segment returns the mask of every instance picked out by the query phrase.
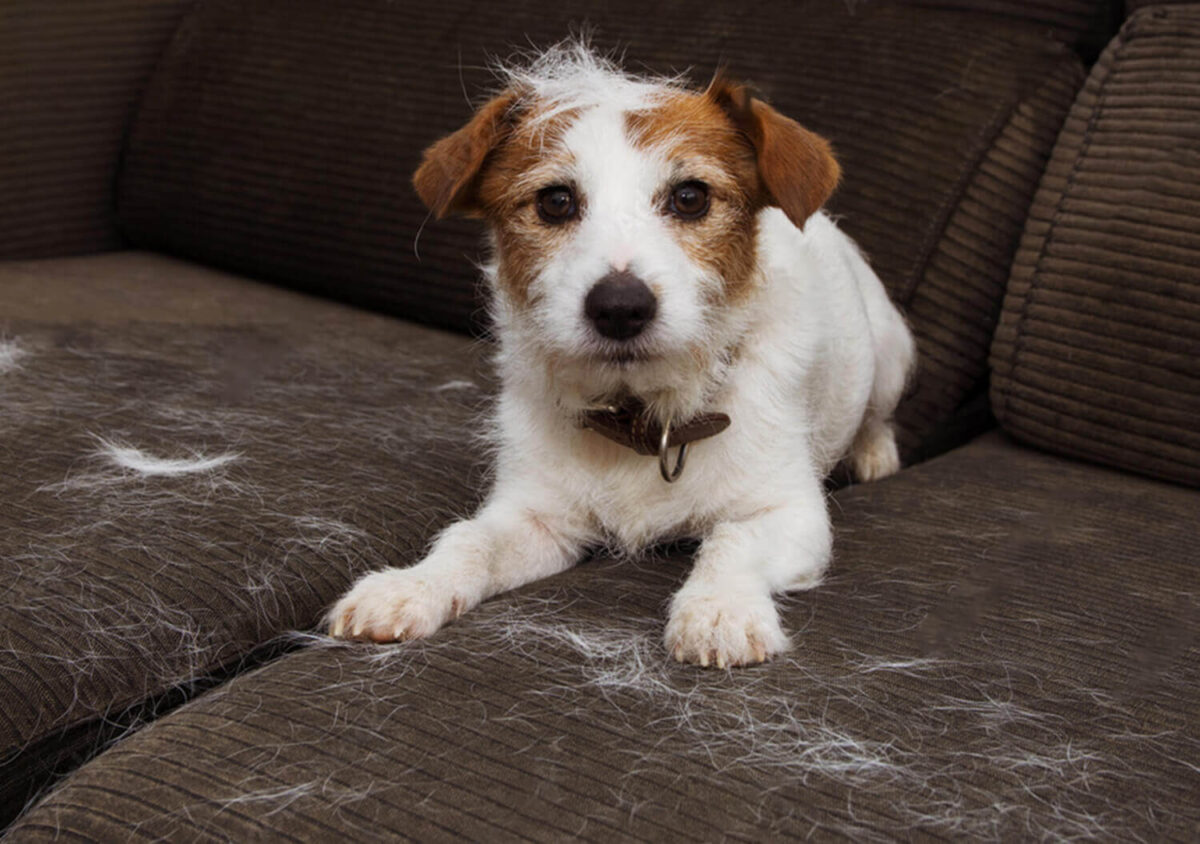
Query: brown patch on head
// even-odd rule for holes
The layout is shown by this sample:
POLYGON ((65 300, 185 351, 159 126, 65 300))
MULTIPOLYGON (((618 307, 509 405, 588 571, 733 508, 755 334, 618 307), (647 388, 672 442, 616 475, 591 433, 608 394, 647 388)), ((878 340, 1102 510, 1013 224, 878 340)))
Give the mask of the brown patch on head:
POLYGON ((746 86, 731 82, 719 74, 703 94, 682 93, 669 97, 657 107, 628 115, 628 131, 636 146, 653 150, 680 164, 680 182, 693 178, 708 183, 713 201, 708 214, 698 221, 678 221, 679 239, 694 261, 713 268, 722 280, 726 299, 737 299, 753 286, 755 254, 755 213, 764 206, 778 206, 798 228, 822 206, 834 189, 841 173, 828 142, 750 95, 746 86))
POLYGON ((802 228, 806 220, 821 207, 835 189, 840 177, 840 170, 828 141, 781 114, 764 102, 753 97, 746 85, 734 83, 718 73, 705 93, 705 98, 721 109, 742 135, 754 148, 762 192, 760 202, 780 207, 796 226, 802 228))
POLYGON ((428 147, 413 180, 417 193, 438 219, 452 213, 486 218, 494 225, 500 262, 499 279, 517 304, 527 304, 528 290, 549 245, 563 236, 565 227, 550 227, 540 223, 533 202, 538 189, 556 183, 554 172, 563 173, 569 161, 556 143, 575 115, 569 111, 547 119, 538 119, 537 104, 529 100, 524 92, 509 89, 482 106, 465 126, 428 147))
POLYGON ((721 297, 727 301, 742 298, 753 286, 756 257, 756 212, 763 204, 754 149, 716 103, 703 94, 679 93, 667 98, 652 108, 627 114, 627 131, 634 145, 663 157, 674 166, 673 182, 656 201, 666 212, 672 187, 687 181, 701 181, 708 186, 710 202, 708 213, 697 220, 672 218, 678 241, 693 261, 712 270, 722 281, 721 297))
POLYGON ((539 189, 557 185, 571 186, 569 174, 572 158, 559 143, 563 134, 577 116, 571 109, 545 119, 539 115, 536 103, 527 103, 509 134, 489 159, 480 179, 479 191, 482 213, 493 225, 499 262, 497 279, 515 305, 523 306, 531 303, 530 287, 546 258, 574 227, 571 223, 555 226, 545 224, 538 215, 536 201, 539 189))

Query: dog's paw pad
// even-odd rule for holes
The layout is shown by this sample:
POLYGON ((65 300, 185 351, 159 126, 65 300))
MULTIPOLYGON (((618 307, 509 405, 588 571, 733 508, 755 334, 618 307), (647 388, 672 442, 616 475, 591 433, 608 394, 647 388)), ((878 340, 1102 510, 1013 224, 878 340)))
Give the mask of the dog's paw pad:
POLYGON ((667 649, 677 661, 719 668, 758 664, 786 650, 790 643, 780 624, 773 600, 769 595, 743 596, 705 593, 681 594, 675 599, 665 635, 667 649))
POLYGON ((466 607, 465 601, 451 590, 440 587, 436 581, 421 577, 412 570, 391 569, 363 576, 334 606, 328 616, 329 634, 334 637, 372 640, 376 642, 401 641, 429 636, 449 620, 458 616, 466 607))

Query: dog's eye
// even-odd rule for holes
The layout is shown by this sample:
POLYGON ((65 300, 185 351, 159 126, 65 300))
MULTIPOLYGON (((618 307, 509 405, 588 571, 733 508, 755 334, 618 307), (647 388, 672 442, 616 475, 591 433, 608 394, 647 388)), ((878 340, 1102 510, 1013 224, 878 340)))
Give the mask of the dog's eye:
POLYGON ((688 220, 698 219, 705 215, 709 207, 709 198, 708 187, 705 183, 698 181, 687 181, 675 187, 670 197, 669 203, 670 211, 680 218, 688 220))
POLYGON ((572 219, 577 213, 577 205, 571 189, 565 186, 552 186, 540 190, 538 194, 537 207, 540 218, 547 223, 560 224, 572 219))

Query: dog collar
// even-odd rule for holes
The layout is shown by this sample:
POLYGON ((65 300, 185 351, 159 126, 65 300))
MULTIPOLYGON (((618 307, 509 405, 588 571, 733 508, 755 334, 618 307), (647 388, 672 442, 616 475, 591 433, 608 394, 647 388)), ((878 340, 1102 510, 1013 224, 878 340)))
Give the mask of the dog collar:
POLYGON ((673 482, 681 475, 685 464, 687 448, 690 443, 719 434, 731 425, 731 418, 725 413, 702 413, 681 424, 673 424, 670 418, 664 424, 645 412, 645 404, 639 399, 630 396, 620 403, 587 410, 581 418, 581 427, 591 430, 642 455, 658 455, 661 475, 668 483, 673 482), (679 447, 675 465, 672 469, 668 459, 669 449, 679 447))

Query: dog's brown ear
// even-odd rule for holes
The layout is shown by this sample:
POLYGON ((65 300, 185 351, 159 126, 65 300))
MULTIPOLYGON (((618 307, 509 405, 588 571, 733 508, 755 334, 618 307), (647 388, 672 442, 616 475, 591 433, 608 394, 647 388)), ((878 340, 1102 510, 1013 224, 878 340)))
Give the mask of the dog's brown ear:
POLYGON ((733 83, 718 72, 705 95, 722 109, 755 148, 758 173, 765 193, 764 204, 779 206, 796 226, 802 228, 805 221, 820 208, 832 193, 840 178, 840 169, 828 141, 781 114, 766 103, 753 97, 746 85, 733 83))
POLYGON ((465 126, 436 142, 425 150, 422 162, 414 174, 413 183, 418 195, 439 220, 452 212, 473 216, 482 213, 478 195, 479 176, 487 157, 503 140, 512 129, 513 112, 518 98, 516 92, 505 92, 482 106, 465 126))

